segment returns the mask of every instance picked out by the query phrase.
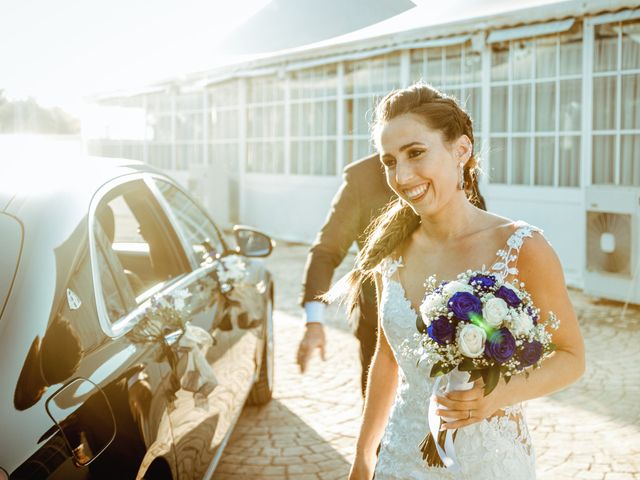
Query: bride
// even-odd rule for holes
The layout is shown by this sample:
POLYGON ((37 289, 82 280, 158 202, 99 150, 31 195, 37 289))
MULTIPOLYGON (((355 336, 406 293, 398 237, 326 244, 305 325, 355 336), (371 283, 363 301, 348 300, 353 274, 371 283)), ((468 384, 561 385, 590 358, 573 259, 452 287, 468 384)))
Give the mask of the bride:
POLYGON ((391 92, 377 105, 372 133, 385 168, 388 183, 398 198, 371 228, 366 246, 359 254, 354 270, 328 296, 346 294, 350 303, 356 302, 362 280, 373 275, 378 289, 380 331, 375 355, 370 370, 362 424, 358 437, 355 459, 349 476, 351 480, 372 479, 433 479, 514 480, 535 478, 534 452, 520 403, 556 391, 576 381, 584 371, 584 348, 576 317, 568 296, 559 259, 538 228, 478 209, 471 204, 465 193, 473 184, 478 164, 473 149, 472 121, 466 112, 451 98, 427 85, 416 84, 408 88, 391 92), (486 265, 498 279, 519 285, 522 281, 543 316, 552 310, 560 320, 560 328, 552 333, 558 351, 528 376, 516 375, 507 385, 502 379, 491 395, 483 396, 481 379, 468 391, 439 392, 437 397, 430 399, 434 379, 429 377, 430 365, 416 365, 416 357, 406 353, 418 345, 415 339, 417 311, 425 291, 425 279, 434 274, 438 282, 455 279, 458 274, 469 269, 477 270, 486 265), (419 446, 428 431, 428 408, 431 401, 437 402, 437 414, 447 419, 443 429, 457 429, 455 444, 458 461, 458 473, 424 460, 419 446))

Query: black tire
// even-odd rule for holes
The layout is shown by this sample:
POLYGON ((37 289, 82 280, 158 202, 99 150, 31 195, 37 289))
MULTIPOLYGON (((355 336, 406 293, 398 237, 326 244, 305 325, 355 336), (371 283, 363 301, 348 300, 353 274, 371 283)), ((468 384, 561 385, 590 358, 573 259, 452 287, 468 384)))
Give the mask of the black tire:
POLYGON ((264 326, 265 330, 263 338, 262 358, 258 377, 253 386, 246 402, 250 405, 263 405, 269 402, 272 398, 274 379, 274 348, 273 325, 273 301, 270 297, 265 310, 265 321, 264 326))

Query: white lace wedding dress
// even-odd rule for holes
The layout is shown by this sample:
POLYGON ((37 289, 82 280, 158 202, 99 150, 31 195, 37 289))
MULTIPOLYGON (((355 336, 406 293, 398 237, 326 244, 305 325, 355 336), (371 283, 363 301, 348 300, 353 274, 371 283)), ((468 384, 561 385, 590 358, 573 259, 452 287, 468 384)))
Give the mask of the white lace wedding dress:
MULTIPOLYGON (((416 365, 416 358, 405 353, 409 349, 418 346, 413 334, 417 333, 416 321, 417 313, 407 298, 397 275, 397 269, 402 267, 402 259, 387 258, 378 267, 382 277, 383 287, 381 302, 382 327, 392 349, 399 368, 398 390, 382 440, 374 478, 378 480, 400 479, 495 480, 527 480, 535 478, 535 457, 521 405, 511 406, 505 410, 505 414, 459 429, 455 441, 455 447, 460 469, 459 473, 454 474, 444 468, 429 467, 418 448, 428 431, 428 408, 434 380, 429 377, 431 365, 425 364, 416 365)), ((498 261, 491 268, 492 273, 500 280, 512 278, 517 274, 515 263, 521 246, 525 237, 531 237, 534 231, 542 232, 535 227, 519 222, 518 227, 508 240, 505 248, 497 252, 498 261)))

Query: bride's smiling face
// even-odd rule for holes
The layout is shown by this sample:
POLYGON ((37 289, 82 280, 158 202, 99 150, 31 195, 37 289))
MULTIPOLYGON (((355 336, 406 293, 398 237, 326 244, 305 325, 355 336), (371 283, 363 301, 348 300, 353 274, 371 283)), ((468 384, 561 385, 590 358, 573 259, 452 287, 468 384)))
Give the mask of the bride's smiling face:
POLYGON ((463 136, 451 145, 445 141, 441 132, 430 128, 417 115, 409 113, 393 118, 381 127, 379 141, 379 148, 381 160, 385 167, 387 182, 394 192, 408 203, 418 215, 433 215, 455 195, 464 193, 458 187, 459 176, 458 167, 460 160, 465 158, 466 142, 467 136, 463 136))

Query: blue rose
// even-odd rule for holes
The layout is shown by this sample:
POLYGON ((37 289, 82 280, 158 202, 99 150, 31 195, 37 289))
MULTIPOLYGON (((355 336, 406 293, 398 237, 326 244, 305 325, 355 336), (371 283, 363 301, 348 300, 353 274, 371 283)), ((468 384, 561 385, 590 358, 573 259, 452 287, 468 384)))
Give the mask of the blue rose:
POLYGON ((450 343, 454 340, 456 331, 457 322, 456 320, 452 320, 442 316, 432 321, 427 330, 428 335, 436 342, 441 345, 450 343))
POLYGON ((488 290, 495 286, 496 280, 494 276, 490 275, 486 275, 478 274, 470 279, 470 284, 482 290, 488 290))
POLYGON ((517 307, 521 302, 521 301, 517 294, 511 289, 505 286, 501 286, 495 293, 496 297, 503 299, 510 307, 517 307))
POLYGON ((469 313, 476 313, 480 315, 482 312, 482 304, 480 299, 471 293, 465 292, 456 292, 450 299, 448 303, 449 308, 454 314, 458 318, 462 320, 469 321, 469 313))
POLYGON ((541 358, 543 351, 543 345, 538 341, 534 340, 532 341, 528 341, 523 343, 517 354, 517 358, 520 364, 520 369, 528 367, 534 364, 541 358))
POLYGON ((516 349, 516 345, 514 337, 506 327, 503 327, 490 334, 485 346, 485 355, 490 358, 494 359, 497 363, 502 364, 508 361, 514 354, 516 349))

